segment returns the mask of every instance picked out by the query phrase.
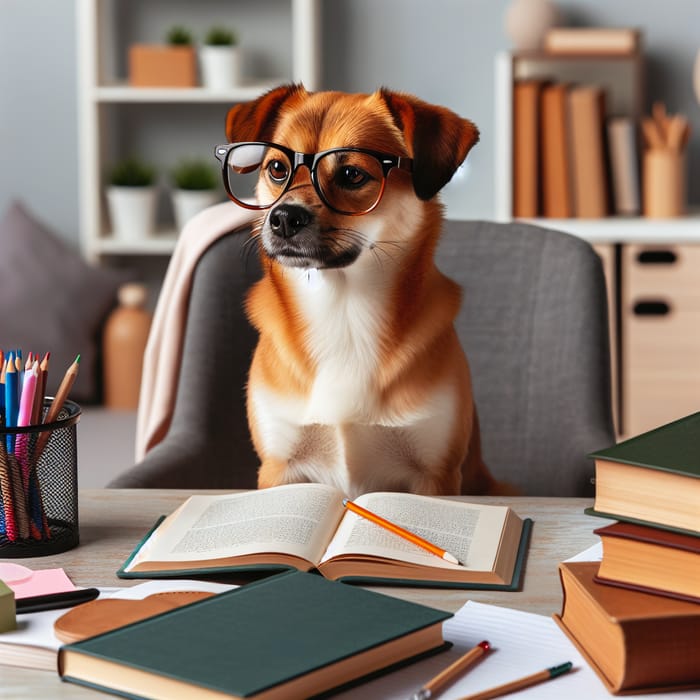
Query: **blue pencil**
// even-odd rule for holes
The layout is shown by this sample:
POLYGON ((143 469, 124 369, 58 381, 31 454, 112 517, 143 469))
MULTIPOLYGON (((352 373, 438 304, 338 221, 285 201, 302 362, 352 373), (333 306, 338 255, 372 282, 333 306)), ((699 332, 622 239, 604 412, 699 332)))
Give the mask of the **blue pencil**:
MULTIPOLYGON (((18 380, 18 375, 15 364, 13 355, 11 352, 8 360, 5 378, 5 427, 16 427, 19 407, 18 380)), ((14 435, 6 435, 6 443, 8 452, 14 452, 14 435)))

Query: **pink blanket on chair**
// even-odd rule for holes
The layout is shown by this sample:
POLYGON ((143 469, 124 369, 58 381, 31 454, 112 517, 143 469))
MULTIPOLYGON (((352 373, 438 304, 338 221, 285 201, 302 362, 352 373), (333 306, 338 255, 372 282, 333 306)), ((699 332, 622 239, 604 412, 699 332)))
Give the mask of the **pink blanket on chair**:
POLYGON ((231 202, 225 202, 209 208, 192 218, 183 229, 170 262, 157 303, 144 357, 137 422, 136 443, 136 460, 140 462, 144 455, 164 438, 168 431, 174 410, 193 274, 196 265, 202 255, 214 242, 227 233, 250 224, 260 212, 244 209, 231 202))

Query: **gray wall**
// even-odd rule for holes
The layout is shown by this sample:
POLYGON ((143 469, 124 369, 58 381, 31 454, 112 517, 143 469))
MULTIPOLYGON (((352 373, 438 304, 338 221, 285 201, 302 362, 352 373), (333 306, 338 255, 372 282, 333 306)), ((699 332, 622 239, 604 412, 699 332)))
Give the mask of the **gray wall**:
MULTIPOLYGON (((493 60, 495 53, 510 46, 503 30, 503 14, 509 0, 323 0, 323 87, 352 91, 370 91, 382 85, 416 94, 428 101, 444 104, 478 123, 483 138, 470 157, 470 165, 459 181, 450 184, 444 194, 450 216, 470 218, 493 216, 494 121, 493 60)), ((36 214, 77 245, 78 233, 76 46, 75 8, 72 0, 0 0, 0 216, 11 198, 18 197, 27 202, 36 214)), ((688 114, 694 127, 689 162, 690 201, 700 205, 700 109, 692 91, 692 67, 700 42, 700 2, 696 0, 669 0, 651 3, 635 0, 560 1, 556 4, 573 23, 636 26, 644 30, 648 69, 648 96, 665 101, 671 110, 688 114)))

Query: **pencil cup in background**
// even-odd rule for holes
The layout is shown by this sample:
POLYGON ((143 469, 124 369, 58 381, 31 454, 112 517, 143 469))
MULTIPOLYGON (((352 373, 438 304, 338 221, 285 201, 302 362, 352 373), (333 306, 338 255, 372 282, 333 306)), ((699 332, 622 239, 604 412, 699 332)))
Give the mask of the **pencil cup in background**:
MULTIPOLYGON (((57 415, 47 422, 23 427, 0 427, 0 558, 13 558, 43 556, 59 553, 77 546, 79 542, 77 468, 77 424, 81 415, 80 406, 66 399, 57 415)), ((45 397, 43 405, 45 415, 50 416, 54 397, 45 397)))
POLYGON ((685 211, 686 191, 686 177, 685 154, 676 150, 661 148, 647 149, 644 155, 643 168, 643 186, 644 216, 652 218, 669 218, 683 215, 685 211))

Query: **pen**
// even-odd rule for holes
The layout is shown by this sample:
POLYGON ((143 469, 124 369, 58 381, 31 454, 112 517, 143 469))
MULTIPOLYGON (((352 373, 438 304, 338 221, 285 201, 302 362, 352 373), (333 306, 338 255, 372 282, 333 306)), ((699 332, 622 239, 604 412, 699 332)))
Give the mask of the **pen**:
POLYGON ((490 689, 460 698, 459 700, 487 700, 505 695, 557 677, 566 673, 572 669, 572 662, 567 662, 550 668, 490 689))
POLYGON ((343 501, 343 505, 349 510, 417 545, 437 556, 453 564, 460 564, 457 558, 445 550, 385 519, 372 512, 365 509, 346 498, 343 501))
POLYGON ((99 590, 96 588, 86 588, 56 593, 33 596, 22 598, 16 600, 16 614, 39 612, 70 607, 96 599, 99 595, 99 590))
POLYGON ((485 654, 491 648, 489 641, 482 641, 467 652, 461 657, 428 682, 419 690, 411 696, 410 700, 429 700, 435 696, 444 686, 452 682, 459 674, 465 670, 485 654))

